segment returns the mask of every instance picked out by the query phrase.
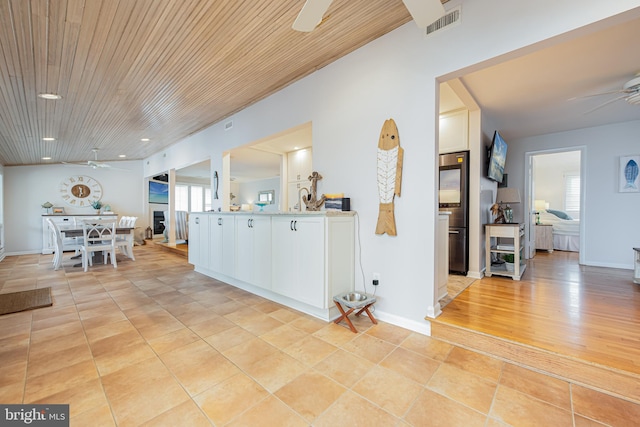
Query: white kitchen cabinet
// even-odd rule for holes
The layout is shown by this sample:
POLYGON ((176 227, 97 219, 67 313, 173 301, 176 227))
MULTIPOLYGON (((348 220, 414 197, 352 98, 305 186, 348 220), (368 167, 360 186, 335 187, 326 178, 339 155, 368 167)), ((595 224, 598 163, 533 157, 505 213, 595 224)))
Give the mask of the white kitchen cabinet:
POLYGON ((210 246, 210 268, 214 271, 219 272, 228 276, 234 276, 235 268, 235 221, 233 215, 227 215, 220 214, 210 216, 209 230, 210 246))
POLYGON ((326 300, 324 291, 325 273, 324 268, 325 262, 324 243, 324 217, 309 217, 301 215, 291 216, 286 215, 272 218, 272 233, 274 237, 272 244, 273 277, 272 286, 273 291, 291 298, 319 308, 326 308, 326 300))
POLYGON ((438 301, 443 298, 448 294, 447 283, 448 285, 449 265, 449 224, 450 212, 440 212, 438 217, 437 234, 437 242, 436 240, 437 247, 436 256, 438 280, 438 286, 435 300, 438 301))
POLYGON ((259 287, 267 289, 271 289, 271 217, 267 215, 237 215, 235 218, 236 241, 235 246, 236 251, 235 262, 235 278, 259 287))
POLYGON ((288 182, 307 181, 312 172, 312 148, 306 148, 287 153, 288 182))
POLYGON ((468 135, 468 127, 469 113, 467 109, 460 109, 439 115, 439 153, 446 153, 469 150, 468 135))
POLYGON ((206 250, 204 243, 190 233, 190 260, 196 271, 276 302, 325 320, 330 320, 340 315, 333 302, 333 296, 354 290, 355 252, 355 212, 332 212, 320 211, 300 214, 278 213, 192 213, 189 219, 201 216, 209 216, 209 231, 200 228, 200 237, 209 242, 209 264, 199 256, 191 255, 193 239, 199 243, 193 250, 206 250), (228 265, 230 255, 233 263, 228 265))
POLYGON ((204 214, 193 213, 189 215, 189 231, 190 229, 189 243, 188 260, 190 264, 199 265, 205 268, 210 268, 210 254, 209 223, 211 215, 204 214))

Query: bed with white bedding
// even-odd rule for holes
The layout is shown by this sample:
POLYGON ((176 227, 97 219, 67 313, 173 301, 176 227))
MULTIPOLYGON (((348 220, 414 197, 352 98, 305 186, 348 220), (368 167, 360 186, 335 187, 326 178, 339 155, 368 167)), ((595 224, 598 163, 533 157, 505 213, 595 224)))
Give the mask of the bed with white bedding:
POLYGON ((559 217, 572 218, 560 211, 540 211, 540 222, 543 224, 551 224, 553 232, 553 240, 554 250, 570 251, 579 252, 580 232, 580 224, 579 220, 573 219, 566 219, 559 217), (550 212, 555 212, 555 214, 550 212))

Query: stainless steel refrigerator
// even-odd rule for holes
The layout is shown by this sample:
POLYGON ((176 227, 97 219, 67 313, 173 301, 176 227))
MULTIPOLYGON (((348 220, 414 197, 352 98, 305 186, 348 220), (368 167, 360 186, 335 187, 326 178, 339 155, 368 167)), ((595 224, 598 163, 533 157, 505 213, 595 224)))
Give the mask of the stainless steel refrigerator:
POLYGON ((469 151, 462 151, 453 153, 441 154, 439 160, 439 210, 451 212, 449 219, 449 273, 466 275, 468 271, 469 250, 468 245, 469 197, 468 193, 469 181, 469 151))

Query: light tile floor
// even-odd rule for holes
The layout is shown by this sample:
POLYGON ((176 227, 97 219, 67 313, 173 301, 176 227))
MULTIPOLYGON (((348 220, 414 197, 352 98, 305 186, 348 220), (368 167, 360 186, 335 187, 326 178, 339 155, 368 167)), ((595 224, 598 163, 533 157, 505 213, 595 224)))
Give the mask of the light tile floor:
POLYGON ((101 264, 84 273, 65 259, 65 270, 53 271, 50 255, 10 256, 0 263, 0 293, 52 286, 54 306, 0 317, 0 403, 69 403, 72 426, 210 426, 354 426, 632 426, 640 420, 640 406, 611 396, 535 372, 382 322, 374 326, 366 316, 354 321, 360 333, 354 334, 346 327, 316 319, 194 272, 185 258, 148 246, 136 247, 136 262, 119 257, 117 270, 101 264))

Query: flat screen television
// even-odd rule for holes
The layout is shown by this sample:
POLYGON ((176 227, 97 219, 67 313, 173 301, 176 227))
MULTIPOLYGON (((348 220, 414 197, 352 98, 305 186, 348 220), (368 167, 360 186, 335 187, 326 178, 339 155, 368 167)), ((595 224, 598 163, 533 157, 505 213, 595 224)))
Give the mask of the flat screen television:
POLYGON ((149 181, 149 203, 162 204, 168 204, 168 184, 163 182, 149 181))
POLYGON ((507 144, 497 130, 495 130, 489 153, 489 161, 487 178, 502 184, 507 151, 507 144))

